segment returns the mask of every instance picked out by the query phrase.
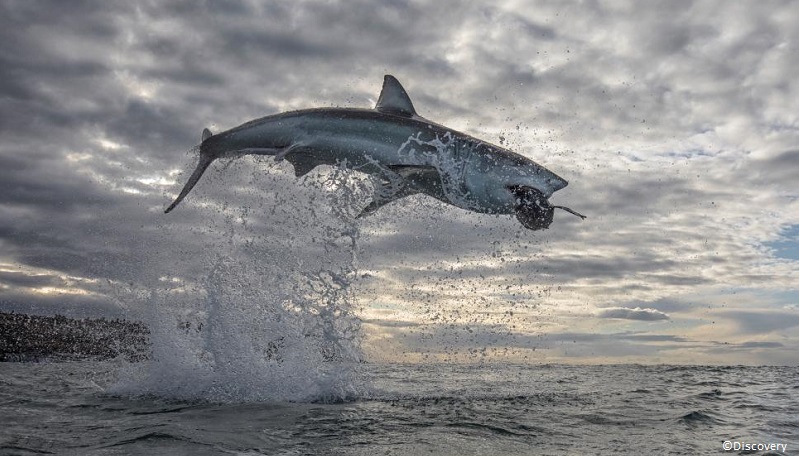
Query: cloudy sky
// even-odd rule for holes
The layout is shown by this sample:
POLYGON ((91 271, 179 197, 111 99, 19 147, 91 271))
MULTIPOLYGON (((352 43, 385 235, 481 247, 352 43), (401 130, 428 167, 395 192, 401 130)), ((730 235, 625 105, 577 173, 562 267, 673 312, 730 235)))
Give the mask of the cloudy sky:
POLYGON ((151 290, 208 281, 209 264, 246 244, 272 272, 283 262, 319 257, 321 245, 357 227, 356 279, 351 290, 369 358, 390 360, 507 358, 535 362, 593 362, 799 364, 799 61, 799 8, 790 1, 729 2, 515 1, 493 2, 406 1, 288 2, 77 2, 8 0, 0 5, 0 310, 145 318, 151 290), (219 132, 260 116, 309 107, 372 107, 385 74, 394 74, 407 89, 420 115, 516 151, 543 164, 571 183, 551 199, 589 216, 584 222, 560 211, 548 232, 525 231, 514 218, 471 214, 419 196, 395 204, 364 220, 331 222, 329 213, 354 213, 328 206, 368 204, 368 191, 352 194, 324 183, 325 169, 296 182, 289 165, 251 158, 215 165, 186 202, 168 216, 162 213, 184 181, 203 127, 219 132))

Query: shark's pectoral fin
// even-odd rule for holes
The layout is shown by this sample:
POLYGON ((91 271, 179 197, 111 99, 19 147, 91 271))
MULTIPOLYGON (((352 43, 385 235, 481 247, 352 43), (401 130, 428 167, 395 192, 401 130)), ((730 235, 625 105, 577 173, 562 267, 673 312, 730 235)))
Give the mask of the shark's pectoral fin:
POLYGON ((356 218, 372 214, 382 207, 396 200, 418 193, 420 192, 399 175, 391 175, 387 174, 375 182, 375 191, 371 203, 364 208, 356 218))
POLYGON ((436 189, 441 187, 442 183, 442 178, 440 173, 436 167, 423 165, 389 165, 388 168, 392 171, 397 174, 405 180, 407 184, 418 189, 436 189))
POLYGON ((389 170, 375 185, 375 192, 372 202, 363 209, 357 218, 372 214, 385 205, 402 198, 419 193, 429 193, 433 189, 441 187, 441 177, 437 169, 432 166, 408 165, 389 165, 389 170))

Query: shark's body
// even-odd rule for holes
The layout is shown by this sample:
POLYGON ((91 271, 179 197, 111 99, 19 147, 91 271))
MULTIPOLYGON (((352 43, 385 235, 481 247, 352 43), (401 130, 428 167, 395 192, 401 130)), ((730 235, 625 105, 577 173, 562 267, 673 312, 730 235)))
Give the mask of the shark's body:
POLYGON ((200 147, 200 162, 179 196, 165 211, 170 212, 188 193, 211 162, 217 158, 249 154, 272 155, 278 161, 284 159, 293 164, 296 176, 303 176, 319 165, 341 166, 376 176, 377 190, 372 202, 361 215, 373 212, 389 202, 417 193, 423 193, 455 206, 480 213, 515 214, 524 225, 531 229, 547 228, 551 222, 554 209, 547 200, 554 192, 566 186, 566 181, 528 158, 427 120, 417 115, 406 92, 395 78, 387 75, 376 109, 321 108, 289 112, 260 118, 216 135, 205 129, 200 147))

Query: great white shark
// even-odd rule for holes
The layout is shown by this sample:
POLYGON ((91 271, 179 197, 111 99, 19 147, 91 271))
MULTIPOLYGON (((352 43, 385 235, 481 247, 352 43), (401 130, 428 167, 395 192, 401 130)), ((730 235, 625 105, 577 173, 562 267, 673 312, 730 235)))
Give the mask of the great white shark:
POLYGON ((552 222, 555 208, 559 208, 585 219, 582 215, 566 207, 551 205, 548 200, 553 193, 567 186, 567 181, 529 158, 420 117, 416 112, 409 96, 396 78, 386 75, 375 109, 323 108, 302 110, 263 117, 214 135, 206 128, 203 132, 198 165, 175 200, 164 212, 169 213, 184 199, 214 160, 224 157, 237 157, 250 154, 274 156, 275 161, 285 160, 292 163, 296 177, 304 176, 319 165, 338 166, 366 173, 374 177, 376 188, 372 202, 364 208, 359 216, 372 213, 390 202, 415 194, 422 193, 458 207, 479 213, 498 214, 514 214, 524 227, 532 230, 547 229, 552 222))

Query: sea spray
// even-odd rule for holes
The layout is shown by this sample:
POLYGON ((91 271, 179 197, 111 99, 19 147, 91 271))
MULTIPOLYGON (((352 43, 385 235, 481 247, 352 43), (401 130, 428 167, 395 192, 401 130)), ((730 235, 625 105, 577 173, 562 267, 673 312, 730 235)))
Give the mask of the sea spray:
MULTIPOLYGON (((359 368, 362 359, 360 326, 350 285, 356 273, 358 231, 353 216, 368 199, 369 183, 350 172, 329 169, 313 173, 301 183, 277 172, 255 187, 269 187, 235 194, 242 209, 209 200, 202 220, 208 228, 198 227, 186 235, 201 236, 203 248, 195 253, 193 261, 202 265, 165 275, 148 293, 145 320, 151 331, 152 354, 148 362, 123 365, 119 382, 110 389, 113 394, 152 395, 168 398, 222 402, 279 401, 339 401, 357 397, 365 386, 359 368)), ((256 160, 236 160, 236 174, 245 176, 256 160)))

